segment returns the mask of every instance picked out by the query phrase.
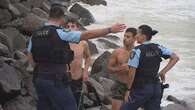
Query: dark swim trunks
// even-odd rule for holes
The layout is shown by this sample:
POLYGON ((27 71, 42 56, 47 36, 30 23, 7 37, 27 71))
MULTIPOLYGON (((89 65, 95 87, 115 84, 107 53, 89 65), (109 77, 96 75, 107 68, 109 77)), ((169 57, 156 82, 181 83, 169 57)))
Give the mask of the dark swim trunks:
POLYGON ((115 81, 115 83, 112 87, 111 89, 112 93, 112 98, 115 99, 120 100, 124 100, 125 93, 128 89, 126 84, 118 81, 115 81))

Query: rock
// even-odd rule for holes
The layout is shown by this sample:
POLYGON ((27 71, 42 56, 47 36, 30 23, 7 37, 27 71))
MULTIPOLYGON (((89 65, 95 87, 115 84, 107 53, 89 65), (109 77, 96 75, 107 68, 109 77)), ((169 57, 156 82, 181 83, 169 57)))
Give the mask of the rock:
POLYGON ((95 44, 90 41, 87 41, 89 46, 90 54, 93 55, 98 54, 98 50, 95 44))
POLYGON ((102 5, 107 6, 107 2, 104 0, 80 0, 85 3, 93 6, 94 5, 102 5))
POLYGON ((48 19, 48 15, 49 16, 46 12, 39 8, 33 8, 32 11, 34 14, 42 18, 47 19, 48 19))
MULTIPOLYGON (((3 8, 8 9, 10 2, 9 0, 0 0, 0 8, 3 8)), ((2 14, 2 13, 1 12, 1 14, 2 14)))
POLYGON ((5 28, 7 29, 0 30, 2 32, 6 35, 8 36, 8 41, 9 41, 11 45, 10 50, 13 51, 21 49, 25 49, 26 47, 26 38, 21 34, 20 34, 18 30, 14 28, 5 28))
POLYGON ((6 104, 3 108, 5 109, 3 110, 36 110, 35 106, 36 104, 35 100, 31 97, 30 96, 26 97, 25 97, 20 96, 12 100, 7 103, 6 104))
POLYGON ((90 10, 88 10, 77 3, 75 4, 70 8, 70 12, 71 12, 79 16, 80 17, 80 21, 84 26, 85 24, 85 26, 95 22, 95 20, 93 16, 89 11, 90 10))
POLYGON ((30 13, 31 10, 21 3, 16 3, 12 5, 14 6, 14 7, 18 9, 21 15, 21 16, 25 16, 29 13, 30 13))
POLYGON ((111 53, 107 51, 105 52, 96 59, 92 66, 91 74, 94 75, 100 73, 100 72, 105 74, 107 71, 107 66, 108 58, 110 57, 111 53))
POLYGON ((0 26, 4 24, 9 22, 10 20, 11 22, 12 16, 8 10, 6 9, 0 9, 0 14, 1 12, 0 17, 0 26))
POLYGON ((22 80, 20 75, 21 75, 14 67, 9 65, 5 63, 4 62, 1 68, 0 66, 0 77, 1 75, 0 80, 0 85, 2 86, 3 92, 4 90, 7 94, 8 93, 12 90, 19 90, 21 89, 21 85, 19 84, 21 84, 21 80, 22 80))
POLYGON ((43 3, 47 1, 48 0, 28 0, 26 3, 27 6, 33 8, 38 7, 38 8, 42 6, 43 3))
POLYGON ((51 7, 49 2, 47 1, 45 2, 43 2, 41 8, 42 9, 46 12, 49 13, 49 11, 51 7))
POLYGON ((6 57, 10 57, 10 53, 8 47, 1 43, 0 44, 0 56, 6 57))
POLYGON ((12 4, 14 3, 18 3, 22 0, 10 0, 10 1, 12 4))
POLYGON ((30 13, 23 19, 23 23, 22 26, 18 29, 20 30, 25 34, 29 35, 30 36, 34 30, 35 30, 41 26, 46 22, 46 19, 41 18, 38 16, 32 13, 30 13))
POLYGON ((11 12, 14 18, 15 16, 15 18, 21 16, 22 15, 18 9, 11 4, 9 4, 9 9, 11 12))
POLYGON ((107 39, 109 39, 115 41, 119 41, 121 39, 117 36, 113 35, 108 35, 104 37, 107 39))
POLYGON ((49 0, 50 4, 58 4, 63 5, 67 10, 68 6, 70 6, 70 1, 72 0, 49 0))
POLYGON ((11 50, 12 52, 11 48, 12 50, 12 45, 10 41, 8 40, 8 36, 2 32, 0 30, 0 43, 1 43, 7 47, 8 47, 10 53, 11 50))
POLYGON ((104 39, 98 39, 97 41, 101 44, 99 45, 104 45, 105 50, 106 49, 111 49, 109 48, 115 49, 120 47, 120 46, 109 41, 104 39))

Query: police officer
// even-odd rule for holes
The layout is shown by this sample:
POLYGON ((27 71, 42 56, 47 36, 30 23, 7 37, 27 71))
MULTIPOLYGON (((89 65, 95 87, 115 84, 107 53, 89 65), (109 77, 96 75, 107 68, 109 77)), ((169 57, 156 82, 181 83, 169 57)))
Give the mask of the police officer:
POLYGON ((138 27, 137 42, 142 44, 134 48, 132 54, 131 54, 128 62, 129 68, 128 76, 129 78, 128 87, 129 91, 125 94, 128 94, 125 100, 126 100, 121 107, 121 110, 137 110, 139 107, 144 106, 144 110, 160 110, 161 96, 161 89, 160 78, 164 83, 166 73, 174 66, 179 59, 179 57, 173 52, 169 49, 158 44, 157 44, 150 42, 152 36, 156 34, 158 32, 154 30, 149 26, 147 25, 142 25, 138 27), (159 72, 160 62, 162 61, 162 57, 164 59, 169 59, 169 61, 167 65, 159 72))
POLYGON ((68 75, 67 73, 69 65, 73 59, 74 54, 70 48, 68 42, 77 43, 81 40, 85 40, 98 37, 105 35, 109 33, 113 33, 120 32, 124 30, 126 26, 123 24, 116 24, 108 28, 98 29, 93 30, 89 31, 79 32, 72 32, 60 26, 65 24, 63 7, 58 4, 54 4, 51 8, 49 14, 49 19, 47 23, 42 27, 36 30, 33 34, 28 47, 28 51, 32 53, 32 56, 35 63, 34 73, 34 85, 38 96, 37 109, 40 110, 76 110, 76 103, 71 90, 69 86, 68 79, 68 75))

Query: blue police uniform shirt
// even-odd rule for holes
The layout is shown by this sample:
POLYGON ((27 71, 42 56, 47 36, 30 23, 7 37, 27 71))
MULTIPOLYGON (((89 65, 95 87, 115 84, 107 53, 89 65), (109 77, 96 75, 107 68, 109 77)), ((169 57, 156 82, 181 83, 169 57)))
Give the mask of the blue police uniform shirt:
MULTIPOLYGON (((128 62, 128 66, 131 67, 137 68, 139 66, 139 62, 141 51, 140 49, 133 49, 129 59, 128 62)), ((158 46, 160 50, 161 49, 163 55, 170 55, 171 56, 173 52, 169 49, 160 45, 158 46)), ((150 44, 150 42, 145 42, 142 44, 150 44)))
MULTIPOLYGON (((80 39, 81 33, 80 31, 70 31, 68 32, 63 29, 65 28, 61 29, 56 29, 57 32, 59 37, 60 37, 61 40, 67 41, 73 43, 79 43, 80 39)), ((33 45, 31 39, 29 40, 28 49, 27 47, 28 52, 31 52, 32 46, 33 45)), ((54 25, 56 24, 51 24, 45 23, 45 25, 54 25)))

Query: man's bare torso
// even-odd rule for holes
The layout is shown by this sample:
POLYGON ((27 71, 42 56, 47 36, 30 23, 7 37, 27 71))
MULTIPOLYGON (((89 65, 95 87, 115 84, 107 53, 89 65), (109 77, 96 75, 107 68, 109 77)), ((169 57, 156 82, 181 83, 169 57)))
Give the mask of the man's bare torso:
MULTIPOLYGON (((131 51, 127 51, 127 50, 123 48, 120 48, 116 50, 116 59, 117 63, 116 61, 116 66, 125 65, 127 64, 129 58, 130 52, 131 51)), ((123 71, 123 72, 116 74, 117 78, 120 82, 127 83, 128 78, 127 73, 128 75, 128 71, 123 71)))
POLYGON ((74 51, 74 59, 71 64, 70 67, 71 65, 71 75, 72 79, 76 80, 81 78, 82 76, 82 63, 83 59, 84 47, 84 42, 82 41, 78 44, 70 44, 71 49, 74 51))

